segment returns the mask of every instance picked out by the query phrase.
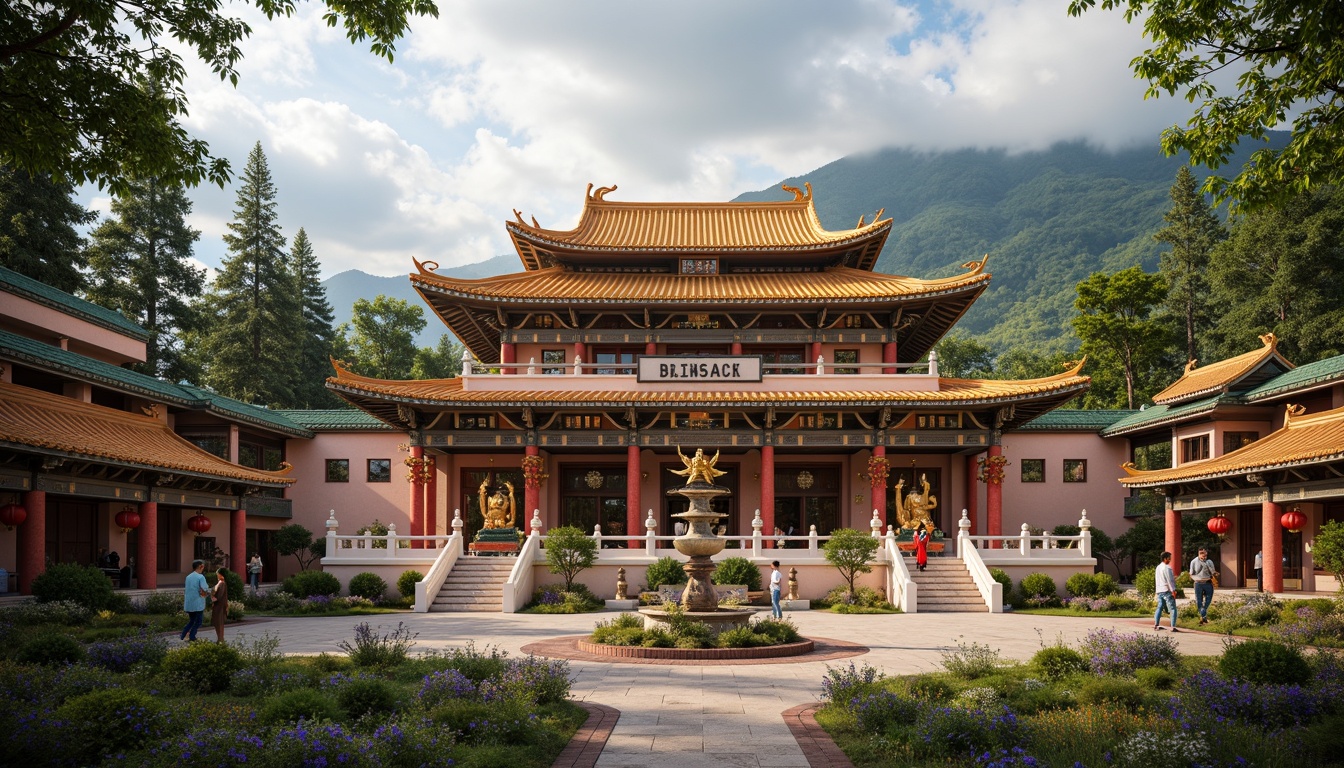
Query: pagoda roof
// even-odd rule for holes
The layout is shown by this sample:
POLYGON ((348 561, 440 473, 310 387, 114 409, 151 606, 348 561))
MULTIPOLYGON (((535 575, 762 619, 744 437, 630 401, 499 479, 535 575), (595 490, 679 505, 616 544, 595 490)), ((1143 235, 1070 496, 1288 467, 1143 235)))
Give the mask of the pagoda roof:
POLYGON ((1173 483, 1198 481, 1322 463, 1344 459, 1344 407, 1307 416, 1301 406, 1290 406, 1286 412, 1284 427, 1248 445, 1219 457, 1170 469, 1143 471, 1135 469, 1132 463, 1122 465, 1128 476, 1120 478, 1121 485, 1132 488, 1154 487, 1173 483))
POLYGON ((1221 392, 1226 392, 1239 385, 1253 386, 1293 369, 1293 365, 1279 354, 1276 347, 1277 339, 1272 332, 1261 336, 1262 348, 1198 368, 1196 359, 1188 361, 1183 376, 1153 397, 1154 404, 1162 405, 1175 404, 1221 392))
POLYGON ((117 333, 128 338, 144 342, 151 338, 150 331, 126 318, 119 312, 77 297, 10 269, 0 266, 0 289, 117 333))
POLYGON ((824 229, 816 213, 810 183, 803 190, 784 186, 794 196, 792 200, 763 202, 665 203, 607 201, 605 197, 617 186, 595 188, 589 183, 579 221, 571 231, 542 228, 534 218, 529 225, 515 209, 515 221, 506 222, 507 229, 527 270, 536 270, 575 260, 603 259, 602 254, 758 254, 763 257, 780 254, 835 253, 841 264, 871 271, 891 229, 892 219, 882 219, 880 210, 868 224, 862 216, 855 228, 836 231, 824 229))
POLYGON ((205 451, 178 435, 161 419, 113 409, 0 381, 0 446, 73 456, 145 469, 168 470, 200 477, 281 488, 295 481, 283 472, 269 472, 242 467, 205 451))
MULTIPOLYGON (((1018 381, 938 378, 936 389, 774 390, 723 389, 710 392, 681 390, 673 388, 609 389, 562 388, 548 390, 535 386, 536 378, 520 380, 518 389, 469 388, 462 377, 430 380, 389 380, 359 375, 333 360, 336 375, 327 379, 328 388, 364 411, 396 427, 411 429, 409 412, 418 409, 548 407, 579 408, 693 408, 722 407, 743 408, 776 407, 920 407, 1015 406, 1005 429, 1024 423, 1086 391, 1091 378, 1080 374, 1081 362, 1071 370, 1051 377, 1018 381)), ((902 380, 893 378, 892 385, 899 385, 902 380)))

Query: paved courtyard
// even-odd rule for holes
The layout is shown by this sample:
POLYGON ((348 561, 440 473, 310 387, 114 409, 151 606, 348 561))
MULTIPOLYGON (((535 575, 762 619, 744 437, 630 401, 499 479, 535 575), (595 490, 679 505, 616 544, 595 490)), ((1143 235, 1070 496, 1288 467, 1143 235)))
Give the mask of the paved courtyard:
MULTIPOLYGON (((808 761, 782 717, 784 710, 817 701, 827 662, 715 665, 687 662, 669 666, 578 661, 571 662, 574 698, 618 708, 620 718, 597 763, 600 768, 727 766, 809 766, 808 761)), ((857 664, 868 663, 891 675, 939 669, 942 652, 961 641, 986 643, 1007 658, 1024 660, 1058 637, 1073 645, 1094 627, 1152 632, 1151 619, 1100 619, 999 614, 840 615, 807 611, 788 614, 804 635, 861 643, 872 650, 851 660, 857 664)), ((417 636, 415 650, 459 647, 474 641, 478 648, 491 644, 519 656, 524 645, 559 636, 589 633, 595 621, 613 614, 562 616, 440 613, 362 617, 270 619, 229 627, 226 635, 278 633, 284 653, 339 653, 337 642, 353 638, 353 627, 364 620, 387 631, 403 620, 417 636)), ((1174 636, 1185 654, 1215 654, 1222 651, 1221 636, 1184 631, 1174 636)))

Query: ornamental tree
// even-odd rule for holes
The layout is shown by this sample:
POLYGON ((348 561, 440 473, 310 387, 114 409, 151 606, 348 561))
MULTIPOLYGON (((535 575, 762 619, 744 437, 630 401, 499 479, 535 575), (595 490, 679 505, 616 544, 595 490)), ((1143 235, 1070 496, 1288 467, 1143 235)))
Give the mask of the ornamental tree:
MULTIPOLYGON (((1097 272, 1078 284, 1075 305, 1080 314, 1073 320, 1074 329, 1082 341, 1081 352, 1097 364, 1098 372, 1123 376, 1125 408, 1135 409, 1138 390, 1153 385, 1152 376, 1159 370, 1165 370, 1165 355, 1169 347, 1169 327, 1153 316, 1153 309, 1167 296, 1167 285, 1160 275, 1149 275, 1136 266, 1111 274, 1097 272)), ((1112 407, 1120 403, 1102 403, 1112 407)))
POLYGON ((565 582, 565 591, 572 591, 572 585, 575 578, 581 571, 591 567, 596 563, 598 552, 598 543, 577 526, 563 526, 549 530, 543 543, 546 560, 549 571, 562 576, 565 582))
POLYGON ((855 592, 855 580, 859 574, 872 572, 871 562, 877 553, 879 540, 867 533, 852 529, 839 529, 832 532, 830 539, 822 546, 826 560, 835 567, 846 581, 851 595, 855 592))
POLYGON ((295 523, 285 525, 278 529, 273 540, 273 546, 280 555, 295 556, 302 572, 316 560, 325 555, 326 543, 325 536, 315 540, 312 532, 302 525, 295 523))
POLYGON ((1328 521, 1316 535, 1312 547, 1312 555, 1315 564, 1333 574, 1340 587, 1340 591, 1344 594, 1344 523, 1337 521, 1328 521))

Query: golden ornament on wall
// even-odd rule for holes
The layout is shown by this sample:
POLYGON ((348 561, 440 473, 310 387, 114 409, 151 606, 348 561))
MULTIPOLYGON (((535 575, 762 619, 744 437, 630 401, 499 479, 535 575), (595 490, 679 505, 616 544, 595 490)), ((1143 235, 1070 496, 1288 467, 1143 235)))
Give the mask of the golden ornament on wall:
POLYGON ((599 489, 603 486, 604 478, 602 474, 596 470, 591 470, 585 476, 585 481, 588 487, 592 489, 599 489))
POLYGON ((802 489, 810 489, 814 484, 814 477, 810 471, 804 470, 797 474, 796 479, 796 486, 802 489))

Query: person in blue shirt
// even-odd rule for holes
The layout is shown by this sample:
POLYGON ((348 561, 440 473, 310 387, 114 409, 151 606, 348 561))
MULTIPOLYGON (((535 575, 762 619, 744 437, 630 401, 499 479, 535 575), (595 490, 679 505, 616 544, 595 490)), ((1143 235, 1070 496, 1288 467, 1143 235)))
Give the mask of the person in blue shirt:
POLYGON ((203 613, 206 607, 206 599, 209 594, 208 584, 203 574, 205 562, 199 559, 192 562, 192 571, 186 578, 184 589, 184 610, 188 615, 188 624, 181 630, 180 639, 195 642, 198 629, 203 625, 203 613))

